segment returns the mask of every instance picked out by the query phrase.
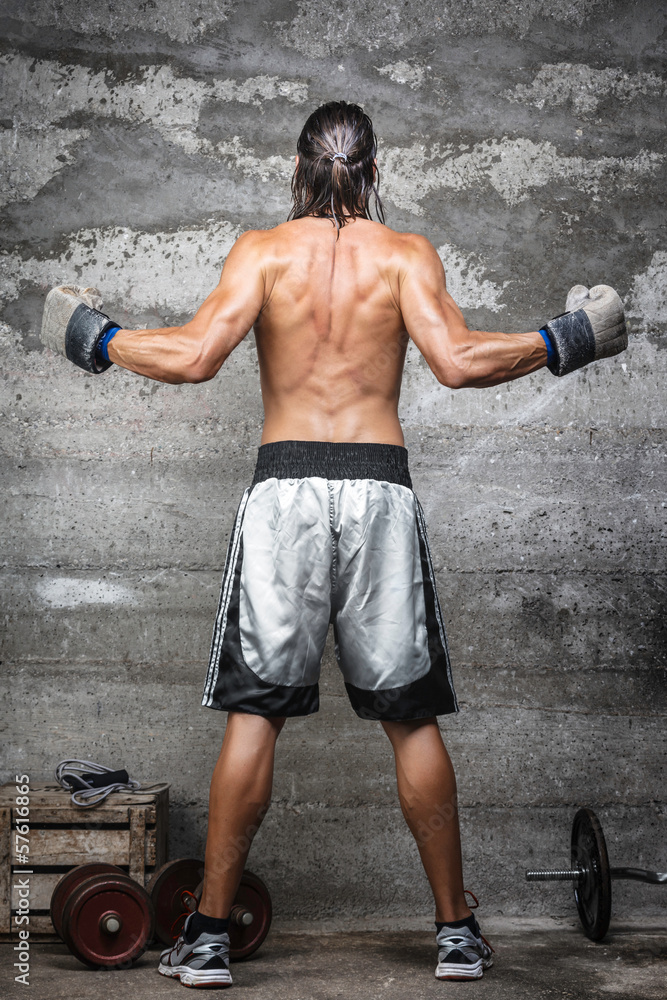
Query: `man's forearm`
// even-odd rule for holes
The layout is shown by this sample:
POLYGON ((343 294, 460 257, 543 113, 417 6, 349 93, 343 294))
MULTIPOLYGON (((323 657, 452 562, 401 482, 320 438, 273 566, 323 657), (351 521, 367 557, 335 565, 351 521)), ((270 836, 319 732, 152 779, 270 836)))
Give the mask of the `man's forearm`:
POLYGON ((186 324, 185 326, 142 330, 119 329, 110 341, 107 348, 109 360, 121 367, 155 380, 172 384, 203 382, 215 374, 202 358, 200 343, 186 324))
POLYGON ((453 388, 492 386, 519 378, 545 366, 547 361, 547 347, 539 331, 513 334, 495 333, 474 330, 466 332, 465 338, 456 352, 456 362, 451 373, 443 382, 453 388))

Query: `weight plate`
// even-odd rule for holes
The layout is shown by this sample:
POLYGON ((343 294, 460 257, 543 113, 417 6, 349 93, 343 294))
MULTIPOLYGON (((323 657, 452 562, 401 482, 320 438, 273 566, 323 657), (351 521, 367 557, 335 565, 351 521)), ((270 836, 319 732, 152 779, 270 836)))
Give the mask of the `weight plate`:
POLYGON ((93 968, 112 968, 127 967, 144 952, 153 935, 154 913, 149 894, 136 882, 123 873, 106 873, 93 876, 77 885, 70 893, 63 909, 62 920, 63 939, 72 953, 83 963, 93 968))
POLYGON ((604 937, 609 927, 611 912, 611 884, 610 869, 605 839, 598 818, 591 809, 583 808, 577 811, 574 818, 571 839, 571 863, 573 868, 583 869, 585 873, 574 885, 574 896, 581 923, 585 933, 591 940, 598 941, 604 937))
POLYGON ((230 959, 235 961, 246 958, 258 949, 268 934, 272 918, 272 905, 270 895, 264 881, 250 871, 244 870, 232 909, 229 928, 230 944, 230 959), (252 914, 253 920, 246 926, 238 920, 246 910, 252 914))
POLYGON ((193 893, 203 879, 204 865, 203 860, 191 858, 182 858, 167 863, 155 872, 146 888, 152 900, 155 912, 155 935, 164 946, 171 946, 180 933, 186 918, 191 909, 196 909, 196 904, 189 898, 188 893, 193 893))
POLYGON ((70 869, 57 883, 52 894, 50 908, 50 917, 57 934, 62 940, 62 917, 64 906, 70 893, 78 884, 94 875, 113 873, 123 873, 121 869, 113 865, 99 862, 86 864, 70 869))

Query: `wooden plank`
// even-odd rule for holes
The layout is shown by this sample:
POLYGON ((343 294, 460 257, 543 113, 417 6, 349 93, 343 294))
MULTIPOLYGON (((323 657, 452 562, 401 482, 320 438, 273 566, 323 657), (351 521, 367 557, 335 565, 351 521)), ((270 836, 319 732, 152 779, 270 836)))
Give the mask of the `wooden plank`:
MULTIPOLYGON (((31 914, 28 928, 30 932, 30 940, 33 941, 36 935, 44 935, 54 939, 59 940, 51 921, 49 914, 31 914)), ((18 939, 18 926, 9 933, 0 932, 0 941, 14 940, 18 939)))
MULTIPOLYGON (((129 864, 130 838, 130 829, 47 829, 32 829, 30 837, 30 851, 31 866, 42 865, 75 865, 98 861, 121 865, 129 864)), ((144 864, 155 865, 155 831, 151 829, 146 831, 145 839, 144 864)), ((16 862, 15 844, 12 844, 12 861, 16 862)))
POLYGON ((146 826, 145 812, 140 808, 131 808, 130 813, 129 852, 129 876, 144 886, 146 826))
MULTIPOLYGON (((97 861, 118 864, 126 863, 129 850, 129 829, 78 830, 53 828, 54 829, 33 829, 30 836, 31 858, 32 865, 76 865, 97 861)), ((16 856, 13 851, 12 859, 15 864, 16 856)))
MULTIPOLYGON (((130 806, 119 805, 112 809, 101 810, 95 809, 80 809, 74 806, 54 808, 49 806, 41 806, 30 809, 30 821, 32 826, 40 824, 46 825, 55 823, 76 826, 96 824, 115 825, 129 825, 129 814, 130 806)), ((147 813, 146 820, 148 824, 154 824, 156 815, 155 803, 150 803, 145 806, 147 813)))
POLYGON ((0 933, 8 933, 11 926, 11 910, 10 899, 11 873, 10 864, 11 810, 3 807, 0 811, 0 933))
MULTIPOLYGON (((115 792, 93 809, 79 810, 80 813, 103 815, 114 812, 118 806, 128 807, 153 804, 160 793, 169 787, 169 783, 161 782, 142 782, 142 788, 136 792, 115 792)), ((31 820, 35 821, 32 815, 32 810, 41 807, 75 810, 78 808, 71 803, 70 793, 54 782, 36 782, 30 786, 30 802, 31 820)), ((0 786, 0 807, 14 807, 16 794, 15 781, 0 786)))

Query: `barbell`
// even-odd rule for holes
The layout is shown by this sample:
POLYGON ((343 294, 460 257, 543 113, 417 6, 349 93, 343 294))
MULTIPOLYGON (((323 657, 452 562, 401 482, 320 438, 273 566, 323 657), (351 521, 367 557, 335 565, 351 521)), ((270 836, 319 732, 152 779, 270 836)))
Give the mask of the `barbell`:
POLYGON ((611 881, 615 879, 625 879, 657 884, 667 884, 667 872, 656 872, 634 867, 611 867, 601 823, 591 808, 581 808, 576 813, 573 822, 571 836, 571 868, 552 870, 526 870, 525 875, 527 881, 569 881, 574 883, 574 897, 582 927, 587 937, 594 941, 602 940, 608 931, 611 915, 611 881))

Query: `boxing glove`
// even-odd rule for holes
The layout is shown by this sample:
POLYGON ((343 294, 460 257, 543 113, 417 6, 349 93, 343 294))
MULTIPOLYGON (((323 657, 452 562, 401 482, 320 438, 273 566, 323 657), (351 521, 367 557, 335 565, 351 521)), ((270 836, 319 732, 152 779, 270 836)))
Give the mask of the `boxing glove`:
POLYGON ((540 332, 549 340, 552 349, 548 353, 547 367, 555 376, 563 376, 594 361, 618 354, 628 347, 628 339, 622 301, 614 289, 607 285, 597 285, 589 290, 584 285, 575 285, 569 291, 566 302, 566 312, 549 321, 540 332))
POLYGON ((107 315, 100 311, 103 302, 98 289, 75 286, 58 286, 49 291, 45 303, 40 338, 44 345, 90 373, 101 374, 111 366, 111 362, 98 349, 100 341, 104 340, 106 334, 119 328, 107 315))

